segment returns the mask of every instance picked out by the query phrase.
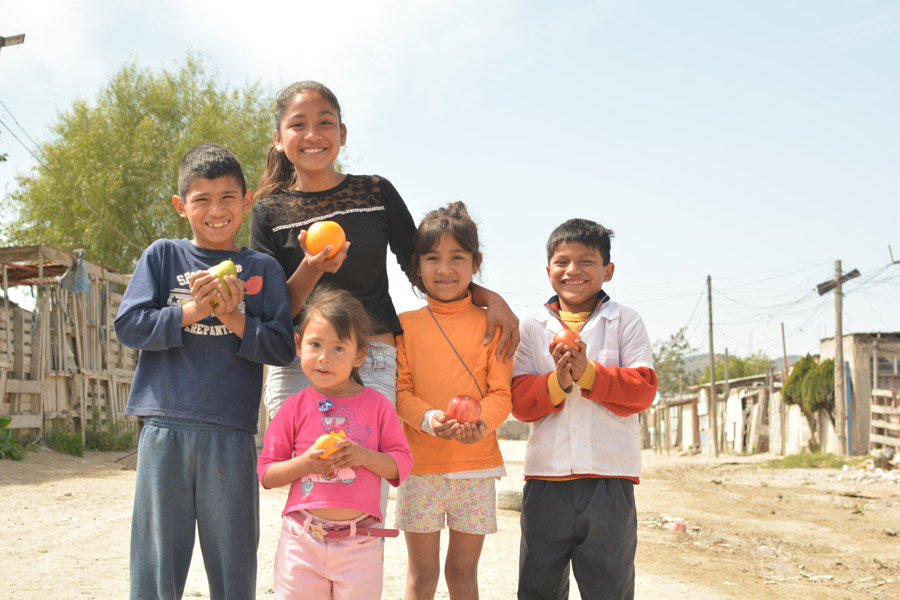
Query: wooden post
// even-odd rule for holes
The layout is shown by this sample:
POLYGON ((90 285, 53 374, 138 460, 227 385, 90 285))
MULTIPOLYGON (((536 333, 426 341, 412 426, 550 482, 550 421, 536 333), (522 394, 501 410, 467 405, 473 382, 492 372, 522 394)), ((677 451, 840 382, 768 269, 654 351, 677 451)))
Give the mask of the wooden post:
POLYGON ((784 388, 788 374, 788 369, 784 328, 784 323, 781 322, 782 343, 783 353, 783 365, 781 399, 779 404, 780 418, 780 455, 784 456, 786 451, 786 426, 785 422, 786 418, 786 408, 784 396, 784 388))
MULTIPOLYGON (((729 357, 728 348, 725 348, 724 359, 724 379, 723 392, 722 427, 720 443, 720 449, 726 450, 727 430, 725 419, 730 392, 729 373, 729 357)), ((737 440, 735 440, 734 444, 737 444, 737 440)))
POLYGON ((715 456, 719 457, 719 446, 717 420, 716 389, 715 388, 715 363, 713 343, 713 317, 712 306, 711 283, 711 276, 708 275, 707 279, 708 301, 709 327, 709 350, 710 382, 709 389, 710 393, 708 413, 709 413, 710 431, 713 440, 714 452, 715 456))
POLYGON ((841 455, 847 455, 846 432, 846 409, 843 347, 842 328, 842 280, 841 261, 836 259, 835 264, 835 351, 834 367, 835 403, 835 426, 838 445, 837 452, 841 455))
POLYGON ((663 413, 665 421, 665 440, 666 454, 670 455, 671 437, 670 427, 671 425, 671 419, 670 408, 667 404, 663 413))
MULTIPOLYGON (((683 415, 683 409, 684 405, 682 403, 679 414, 679 422, 678 443, 679 447, 683 449, 683 425, 682 421, 683 415)), ((683 374, 679 374, 679 401, 683 401, 683 374)))
POLYGON ((5 322, 7 346, 6 347, 7 357, 10 363, 13 361, 12 342, 10 323, 12 316, 10 312, 9 300, 8 277, 8 270, 6 265, 2 265, 2 281, 4 296, 4 302, 6 313, 5 322))
POLYGON ((876 338, 873 342, 873 389, 879 389, 879 371, 878 367, 879 361, 879 342, 881 337, 881 333, 877 333, 876 338))
MULTIPOLYGON (((15 348, 13 352, 13 378, 20 380, 25 378, 24 359, 25 350, 24 339, 25 335, 24 318, 24 312, 22 308, 17 307, 13 309, 14 321, 14 332, 15 348)), ((21 414, 21 395, 17 393, 11 395, 10 400, 10 414, 21 414)))

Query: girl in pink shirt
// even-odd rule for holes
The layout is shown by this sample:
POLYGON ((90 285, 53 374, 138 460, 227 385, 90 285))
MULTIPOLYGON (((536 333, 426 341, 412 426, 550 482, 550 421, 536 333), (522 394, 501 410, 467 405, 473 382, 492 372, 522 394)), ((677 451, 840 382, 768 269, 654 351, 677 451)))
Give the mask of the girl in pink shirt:
POLYGON ((289 397, 266 429, 264 447, 258 461, 258 477, 265 488, 292 486, 283 513, 283 528, 275 556, 274 590, 276 598, 331 598, 340 599, 381 598, 383 574, 383 543, 378 537, 397 536, 397 530, 381 528, 380 496, 382 478, 395 487, 410 473, 413 458, 391 402, 383 394, 362 385, 357 370, 364 361, 372 327, 363 305, 345 291, 328 287, 317 290, 307 303, 295 339, 302 369, 312 385, 289 397), (340 437, 335 453, 313 447, 319 438, 333 432, 340 437))

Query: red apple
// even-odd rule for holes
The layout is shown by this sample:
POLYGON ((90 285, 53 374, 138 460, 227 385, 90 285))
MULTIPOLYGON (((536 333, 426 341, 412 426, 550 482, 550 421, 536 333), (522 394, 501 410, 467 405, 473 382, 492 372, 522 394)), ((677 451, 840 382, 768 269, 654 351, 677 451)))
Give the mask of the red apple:
POLYGON ((552 340, 551 347, 555 348, 557 344, 561 343, 566 346, 580 350, 581 339, 577 332, 567 328, 565 328, 556 333, 552 340))
POLYGON ((481 415, 481 408, 479 400, 467 395, 456 395, 449 402, 446 413, 452 419, 454 419, 460 423, 477 423, 481 415))

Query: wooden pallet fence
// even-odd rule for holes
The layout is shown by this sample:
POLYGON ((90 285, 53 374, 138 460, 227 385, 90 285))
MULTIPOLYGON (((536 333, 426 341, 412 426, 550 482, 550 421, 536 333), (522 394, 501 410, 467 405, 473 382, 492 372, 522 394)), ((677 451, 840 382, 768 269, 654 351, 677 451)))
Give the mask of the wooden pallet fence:
POLYGON ((887 446, 892 448, 900 453, 900 389, 873 389, 872 394, 870 424, 870 450, 887 446))
POLYGON ((120 345, 114 335, 113 322, 129 278, 98 265, 84 261, 91 281, 86 293, 71 293, 60 284, 60 277, 75 264, 75 255, 45 245, 0 249, 0 267, 3 279, 3 298, 0 304, 0 415, 12 416, 11 427, 26 437, 42 436, 52 428, 61 427, 84 434, 86 427, 104 428, 119 423, 136 428, 136 421, 125 417, 124 410, 138 356, 137 351, 120 345), (33 311, 18 305, 10 299, 10 288, 30 288, 35 299, 33 311))

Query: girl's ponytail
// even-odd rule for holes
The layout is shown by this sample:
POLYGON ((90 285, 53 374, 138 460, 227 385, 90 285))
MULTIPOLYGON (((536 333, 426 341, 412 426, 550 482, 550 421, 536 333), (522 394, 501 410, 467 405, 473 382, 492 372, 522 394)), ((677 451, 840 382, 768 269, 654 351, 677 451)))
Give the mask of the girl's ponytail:
POLYGON ((285 153, 277 151, 274 144, 271 144, 267 154, 265 170, 259 181, 255 195, 258 198, 263 198, 272 194, 290 189, 296 181, 296 173, 293 166, 290 162, 285 153))

